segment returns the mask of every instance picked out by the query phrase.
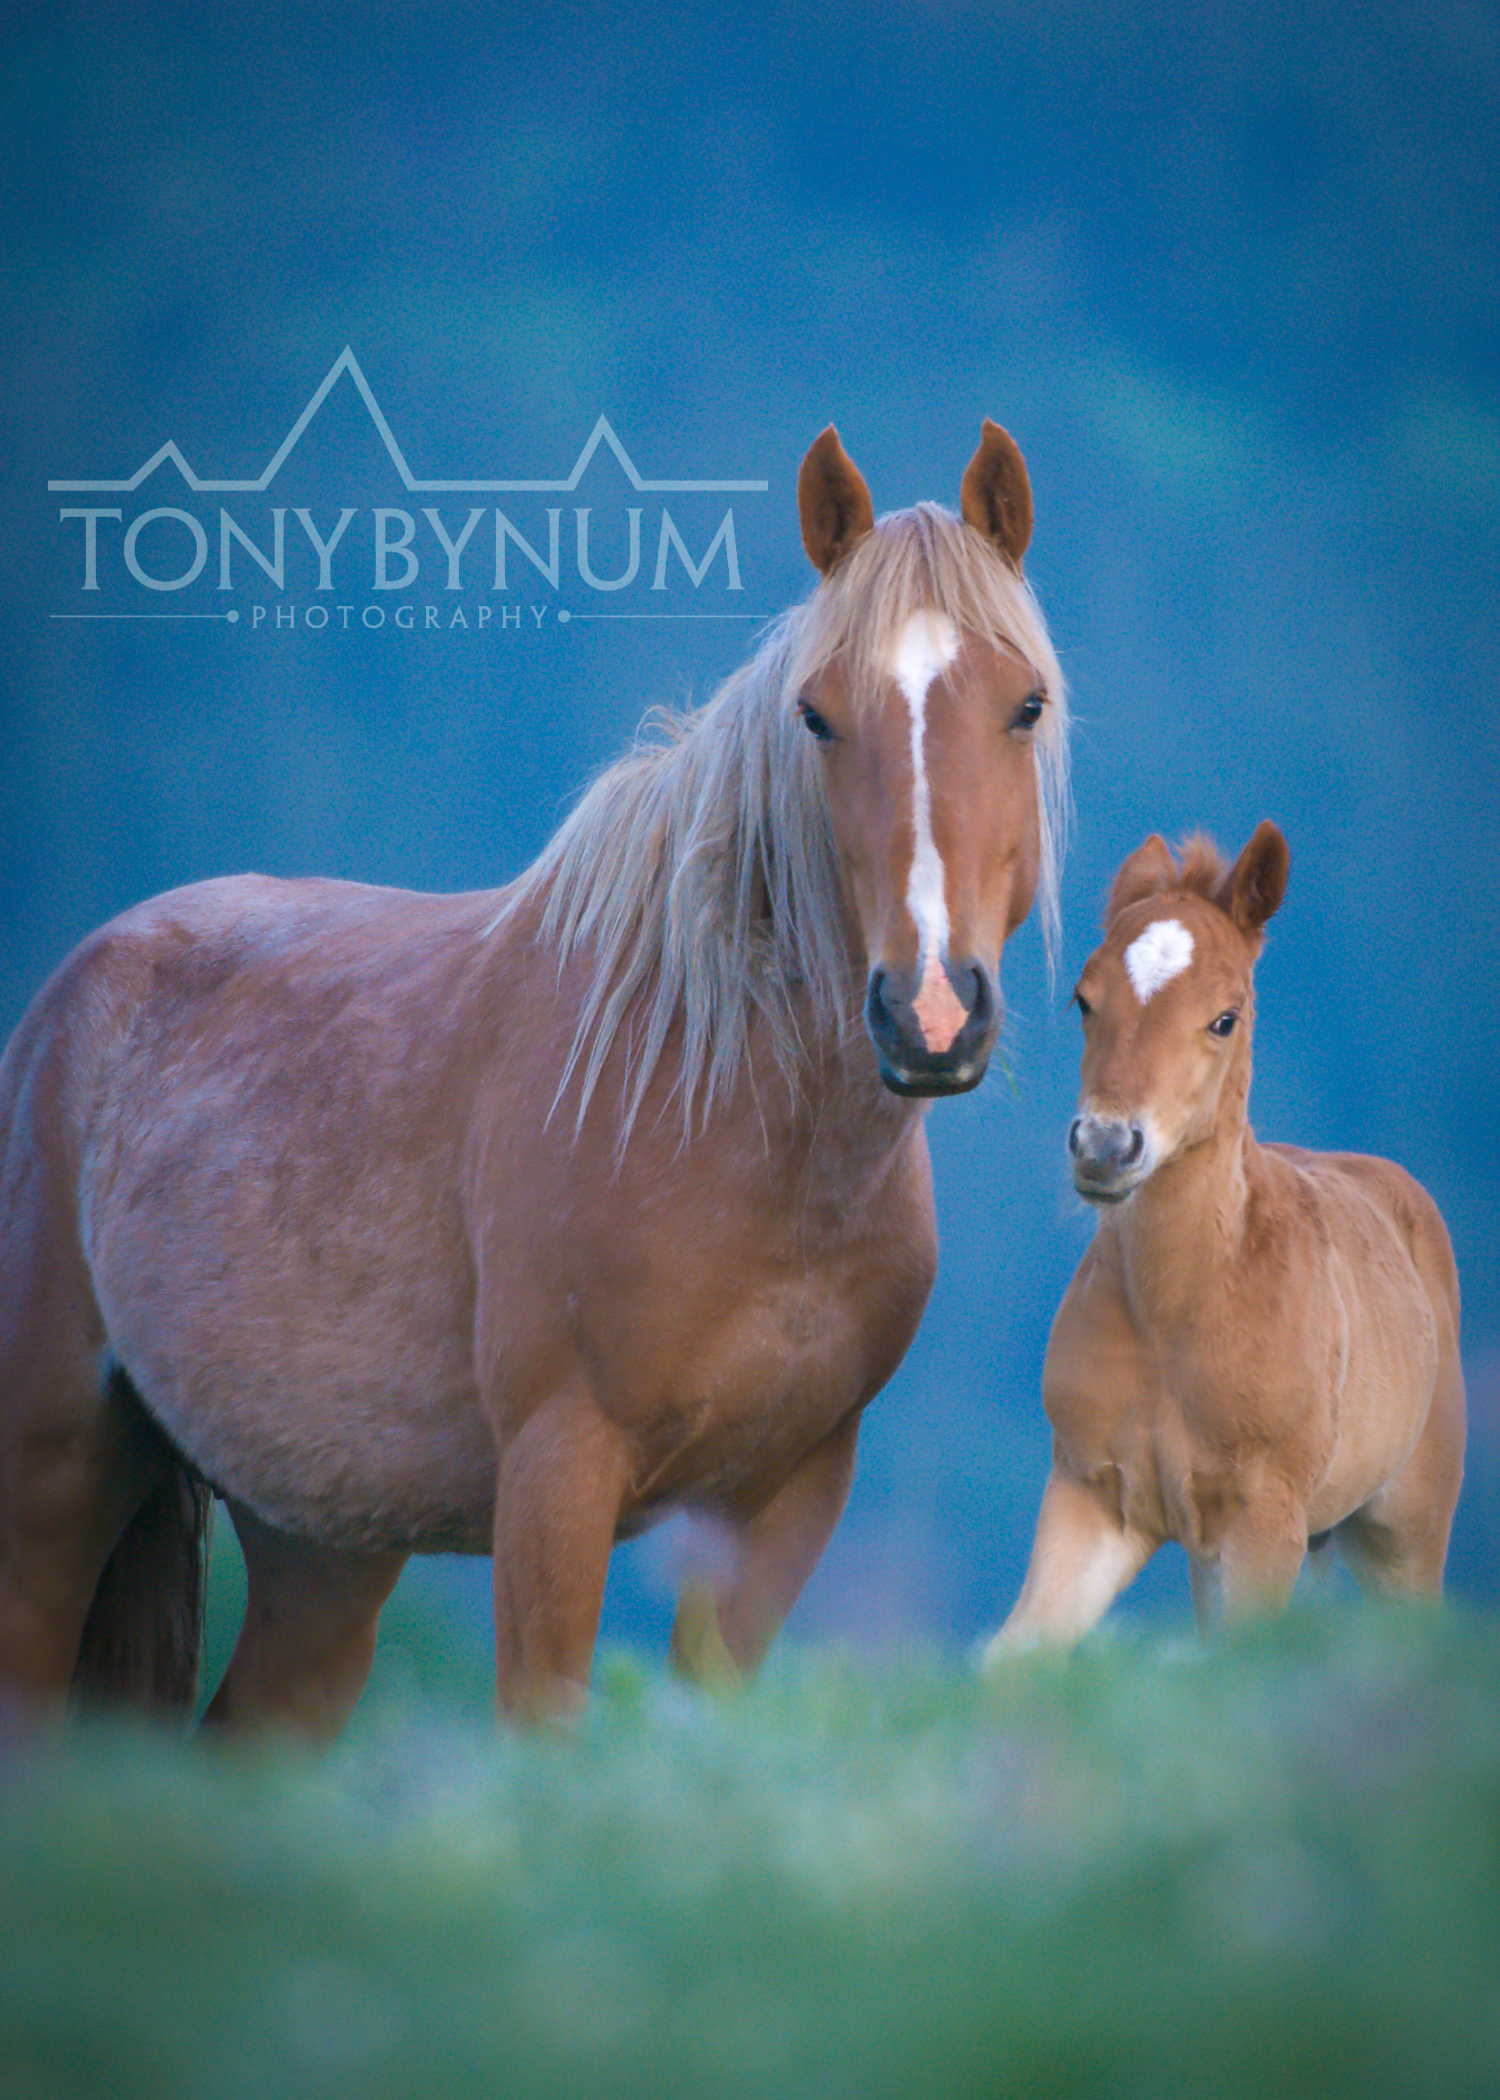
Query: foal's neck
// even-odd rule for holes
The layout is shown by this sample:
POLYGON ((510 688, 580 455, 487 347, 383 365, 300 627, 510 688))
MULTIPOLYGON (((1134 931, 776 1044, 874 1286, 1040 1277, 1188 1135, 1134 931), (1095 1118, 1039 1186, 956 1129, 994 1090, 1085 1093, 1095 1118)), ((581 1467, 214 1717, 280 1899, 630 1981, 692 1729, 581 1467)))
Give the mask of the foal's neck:
POLYGON ((1227 1102, 1210 1136, 1175 1156, 1147 1180, 1109 1220, 1118 1235, 1130 1293, 1153 1324, 1165 1327, 1201 1320, 1205 1301, 1229 1280, 1242 1260, 1248 1210, 1261 1169, 1261 1154, 1241 1101, 1227 1102))

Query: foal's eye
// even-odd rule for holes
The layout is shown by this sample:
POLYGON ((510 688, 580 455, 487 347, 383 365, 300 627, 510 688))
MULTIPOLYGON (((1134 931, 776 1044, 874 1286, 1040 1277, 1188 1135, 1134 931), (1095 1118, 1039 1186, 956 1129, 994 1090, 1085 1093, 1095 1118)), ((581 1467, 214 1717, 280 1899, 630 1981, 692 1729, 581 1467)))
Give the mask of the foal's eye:
POLYGON ((815 739, 823 743, 834 741, 834 732, 824 716, 808 700, 800 699, 797 704, 799 713, 806 727, 815 739))
POLYGON ((1034 727, 1041 717, 1046 703, 1046 695, 1038 690, 1028 695, 1021 703, 1010 725, 1012 729, 1028 730, 1034 727))
POLYGON ((1233 1031, 1239 1016, 1234 1010, 1226 1010, 1214 1019, 1208 1026, 1208 1032, 1216 1038, 1227 1038, 1233 1031))
POLYGON ((1074 990, 1073 1001, 1077 1007, 1081 1017, 1086 1019, 1092 1013, 1092 1006, 1080 991, 1074 990))

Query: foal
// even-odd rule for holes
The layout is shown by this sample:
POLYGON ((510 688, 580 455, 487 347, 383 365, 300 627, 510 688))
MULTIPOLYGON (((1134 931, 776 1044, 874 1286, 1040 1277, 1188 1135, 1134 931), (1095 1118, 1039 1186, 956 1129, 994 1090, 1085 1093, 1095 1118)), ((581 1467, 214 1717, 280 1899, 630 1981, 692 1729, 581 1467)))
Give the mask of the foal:
POLYGON ((1054 1430, 1054 1455, 1022 1597, 987 1651, 987 1659, 1038 1641, 1070 1642, 1085 1634, 1164 1540, 1186 1547, 1200 1628, 1220 1602, 1232 1616, 1285 1603, 1308 1549, 1332 1533, 1363 1583, 1390 1594, 1438 1593, 1462 1468, 1464 1429, 1457 1278, 1447 1231, 1431 1198, 1400 1168, 1383 1160, 1258 1143, 1247 1121, 1254 964, 1287 881, 1288 847, 1275 825, 1262 822, 1230 871, 1203 840, 1188 845, 1180 868, 1162 838, 1153 835, 1121 867, 1106 909, 1106 940, 1086 964, 1075 993, 1085 1032, 1080 1108, 1067 1137, 1075 1187, 1100 1212, 1097 1233, 1060 1306, 1044 1361, 1044 1406, 1054 1430))

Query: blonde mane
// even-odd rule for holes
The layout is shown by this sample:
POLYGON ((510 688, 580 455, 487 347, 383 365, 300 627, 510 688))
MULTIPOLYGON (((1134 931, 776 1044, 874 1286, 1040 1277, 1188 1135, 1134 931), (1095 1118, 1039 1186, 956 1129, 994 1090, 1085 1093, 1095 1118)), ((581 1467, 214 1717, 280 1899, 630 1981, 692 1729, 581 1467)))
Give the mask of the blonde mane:
POLYGON ((933 504, 885 516, 811 597, 772 625, 757 652, 696 712, 652 716, 656 734, 598 777, 534 863, 508 891, 491 932, 532 899, 543 899, 539 938, 562 966, 579 951, 591 954, 592 969, 554 1107, 581 1074, 576 1123, 580 1125, 614 1041, 628 1023, 628 1060, 621 1144, 627 1138, 675 1022, 682 1026, 678 1092, 687 1133, 730 1090, 744 1062, 753 1018, 763 1016, 777 1064, 793 1075, 805 1023, 839 1030, 857 1020, 861 1000, 851 982, 846 919, 813 740, 798 719, 795 701, 808 680, 840 653, 848 659, 850 693, 875 691, 906 621, 923 608, 943 612, 958 630, 1019 651, 1036 671, 1049 703, 1036 732, 1041 851, 1038 899, 1050 959, 1057 931, 1059 867, 1067 820, 1067 708, 1063 679, 1040 611, 1028 586, 980 533, 933 504))

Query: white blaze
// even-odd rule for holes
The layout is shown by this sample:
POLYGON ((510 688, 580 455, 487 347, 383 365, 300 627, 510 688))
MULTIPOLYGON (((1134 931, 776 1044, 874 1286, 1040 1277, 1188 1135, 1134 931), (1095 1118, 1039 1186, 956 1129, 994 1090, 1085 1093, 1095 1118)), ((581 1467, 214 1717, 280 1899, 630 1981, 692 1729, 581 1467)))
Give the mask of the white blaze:
POLYGON ((899 637, 892 664, 893 674, 909 706, 911 737, 914 849, 905 898, 920 937, 920 961, 923 965, 945 953, 949 935, 945 871, 932 837, 930 794, 925 765, 925 709, 930 686, 959 653, 959 637, 952 623, 942 614, 924 611, 911 616, 899 637))
POLYGON ((1124 961, 1137 998, 1143 1006, 1160 989, 1188 967, 1194 950, 1193 937, 1186 927, 1176 920, 1164 919, 1152 923, 1125 951, 1124 961))

